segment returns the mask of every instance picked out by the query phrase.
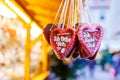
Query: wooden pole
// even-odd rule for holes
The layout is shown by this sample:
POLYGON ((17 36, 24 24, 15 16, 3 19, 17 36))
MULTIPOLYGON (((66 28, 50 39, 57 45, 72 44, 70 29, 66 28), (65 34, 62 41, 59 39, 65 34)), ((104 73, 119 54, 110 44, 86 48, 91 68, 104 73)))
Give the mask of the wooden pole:
POLYGON ((29 46, 30 40, 30 27, 28 26, 26 30, 27 30, 26 40, 25 47, 25 56, 24 69, 25 69, 24 72, 25 70, 24 76, 24 80, 30 80, 30 50, 29 46))

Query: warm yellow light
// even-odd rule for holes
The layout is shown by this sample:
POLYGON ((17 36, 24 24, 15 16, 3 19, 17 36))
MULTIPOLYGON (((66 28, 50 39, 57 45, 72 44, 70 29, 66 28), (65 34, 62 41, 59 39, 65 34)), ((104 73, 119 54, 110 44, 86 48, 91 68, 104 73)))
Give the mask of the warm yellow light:
POLYGON ((31 80, 45 80, 45 78, 51 73, 48 71, 45 72, 39 75, 33 79, 31 80))
POLYGON ((1 15, 5 17, 12 18, 16 18, 17 16, 17 15, 8 9, 4 4, 0 3, 0 15, 1 15), (9 14, 8 15, 8 13, 9 13, 9 14))
POLYGON ((31 34, 31 40, 35 39, 35 38, 41 34, 43 32, 41 28, 40 29, 40 25, 39 27, 35 22, 31 22, 31 32, 30 30, 31 34))
POLYGON ((5 0, 5 4, 6 2, 10 8, 14 10, 14 12, 20 16, 26 23, 30 23, 31 21, 31 20, 26 14, 16 7, 17 6, 10 1, 12 0, 5 0))

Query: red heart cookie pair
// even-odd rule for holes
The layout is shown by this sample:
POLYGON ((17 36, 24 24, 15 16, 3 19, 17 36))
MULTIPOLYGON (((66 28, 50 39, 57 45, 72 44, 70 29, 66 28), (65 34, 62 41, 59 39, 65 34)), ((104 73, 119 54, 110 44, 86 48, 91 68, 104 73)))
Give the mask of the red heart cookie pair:
POLYGON ((87 24, 83 24, 83 25, 79 27, 78 32, 77 36, 78 34, 79 45, 79 49, 81 58, 83 58, 94 59, 100 46, 102 40, 103 34, 103 28, 99 25, 98 24, 96 25, 91 26, 87 24))
POLYGON ((71 28, 67 28, 65 27, 63 31, 61 28, 57 28, 57 26, 52 24, 49 25, 45 27, 47 28, 44 29, 44 33, 45 37, 48 42, 52 47, 54 49, 55 53, 59 59, 64 59, 65 57, 69 58, 71 56, 74 58, 76 58, 79 54, 81 58, 86 58, 91 60, 95 58, 101 43, 103 35, 103 30, 101 26, 100 25, 96 25, 90 26, 87 24, 76 25, 77 28, 76 29, 78 28, 78 30, 75 30, 71 28), (52 30, 50 30, 51 25, 53 26, 52 30))

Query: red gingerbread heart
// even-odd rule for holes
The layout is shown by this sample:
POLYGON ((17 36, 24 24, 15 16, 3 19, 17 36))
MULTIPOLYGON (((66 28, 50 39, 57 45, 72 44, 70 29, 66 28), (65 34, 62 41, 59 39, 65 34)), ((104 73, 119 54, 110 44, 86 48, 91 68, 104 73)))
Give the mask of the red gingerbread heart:
POLYGON ((78 46, 80 57, 83 58, 88 58, 89 56, 87 53, 83 48, 80 42, 79 44, 79 48, 78 46))
POLYGON ((70 53, 67 53, 69 54, 65 57, 68 58, 74 55, 75 53, 75 56, 78 49, 76 44, 75 44, 72 49, 70 53))
POLYGON ((59 28, 57 28, 53 30, 50 35, 50 41, 51 45, 53 48, 55 52, 55 53, 59 59, 63 59, 64 58, 70 53, 73 48, 74 44, 75 46, 76 38, 76 34, 75 30, 74 30, 71 28, 67 28, 63 30, 59 28))
POLYGON ((79 42, 81 46, 79 46, 83 48, 81 49, 85 49, 82 51, 85 52, 85 55, 82 56, 85 56, 90 57, 95 55, 99 48, 103 37, 103 28, 99 25, 93 25, 92 27, 86 24, 85 24, 80 27, 79 28, 77 36, 78 35, 79 42))

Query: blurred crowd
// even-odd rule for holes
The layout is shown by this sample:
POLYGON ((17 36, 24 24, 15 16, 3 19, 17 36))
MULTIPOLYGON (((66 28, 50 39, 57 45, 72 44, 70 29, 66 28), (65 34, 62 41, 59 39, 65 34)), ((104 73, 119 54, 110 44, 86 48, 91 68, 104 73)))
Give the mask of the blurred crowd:
POLYGON ((50 66, 51 74, 47 79, 48 80, 120 80, 120 54, 119 50, 118 52, 111 53, 110 54, 109 49, 107 49, 100 52, 101 57, 94 59, 96 60, 91 60, 83 59, 79 57, 75 60, 73 61, 69 61, 69 63, 67 64, 64 63, 64 61, 61 61, 56 58, 52 56, 49 61, 50 66), (64 72, 63 70, 64 68, 64 72))

